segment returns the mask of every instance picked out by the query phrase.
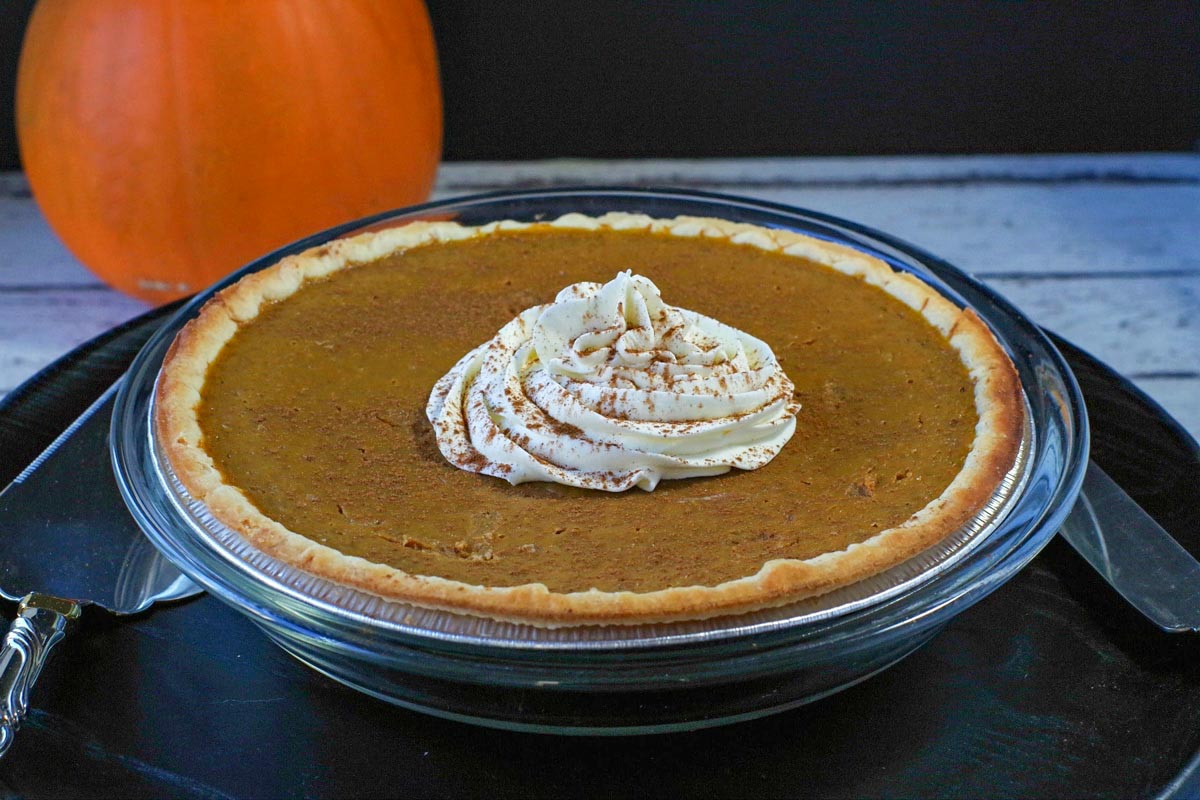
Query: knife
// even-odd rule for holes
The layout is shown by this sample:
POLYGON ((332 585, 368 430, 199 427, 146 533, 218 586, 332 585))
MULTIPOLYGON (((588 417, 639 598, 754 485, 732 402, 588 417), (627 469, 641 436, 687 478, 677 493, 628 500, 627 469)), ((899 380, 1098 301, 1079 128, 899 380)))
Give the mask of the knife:
POLYGON ((1174 632, 1200 632, 1200 564, 1094 462, 1089 462, 1079 498, 1060 530, 1061 535, 1132 605, 1163 631, 1174 632))
POLYGON ((53 647, 67 634, 81 615, 81 607, 92 603, 116 614, 131 614, 147 609, 153 602, 184 598, 201 590, 167 562, 142 534, 120 499, 109 455, 108 435, 118 382, 108 389, 0 494, 0 596, 19 602, 17 614, 0 646, 0 757, 7 751, 28 709, 28 695, 53 647))

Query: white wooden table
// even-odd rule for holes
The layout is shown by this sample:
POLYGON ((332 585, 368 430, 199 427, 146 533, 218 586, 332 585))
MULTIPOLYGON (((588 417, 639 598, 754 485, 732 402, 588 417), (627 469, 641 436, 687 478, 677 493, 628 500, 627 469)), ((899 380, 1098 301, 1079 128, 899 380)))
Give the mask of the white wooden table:
MULTIPOLYGON (((1036 320, 1103 360, 1134 381, 1200 439, 1200 154, 1140 154, 1136 155, 805 159, 574 161, 445 164, 434 195, 439 198, 491 190, 580 184, 686 187, 748 196, 817 210, 876 227, 918 245, 986 281, 1036 320)), ((43 366, 89 338, 148 309, 146 305, 109 290, 70 255, 49 230, 20 174, 0 174, 0 397, 43 366)))

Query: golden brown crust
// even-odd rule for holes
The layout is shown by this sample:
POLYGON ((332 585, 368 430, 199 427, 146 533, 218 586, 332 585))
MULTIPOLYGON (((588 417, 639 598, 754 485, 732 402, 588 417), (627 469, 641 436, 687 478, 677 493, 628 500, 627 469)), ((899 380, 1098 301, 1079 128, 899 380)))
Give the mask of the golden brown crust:
POLYGON ((610 214, 595 219, 573 213, 549 223, 498 222, 472 229, 450 222, 423 222, 337 241, 290 257, 219 292, 181 332, 168 352, 157 384, 155 407, 155 434, 173 470, 194 498, 202 500, 214 516, 266 554, 327 579, 398 601, 545 626, 596 623, 638 623, 701 618, 766 608, 814 596, 874 575, 919 553, 961 528, 988 502, 1017 457, 1024 426, 1024 403, 1014 366, 982 320, 971 309, 961 310, 915 277, 892 270, 886 263, 856 250, 795 233, 712 219, 680 217, 662 221, 640 215, 610 214), (715 237, 808 258, 877 286, 920 313, 947 338, 971 373, 979 416, 974 443, 961 472, 939 497, 902 524, 840 551, 805 560, 785 559, 769 561, 754 575, 712 586, 679 587, 642 593, 590 591, 557 594, 538 583, 512 587, 482 587, 436 577, 420 576, 344 554, 299 535, 261 513, 238 488, 227 485, 204 448, 197 412, 206 370, 241 325, 253 319, 264 304, 290 296, 302 283, 351 265, 371 262, 389 254, 434 243, 538 226, 585 229, 643 229, 683 236, 715 237))

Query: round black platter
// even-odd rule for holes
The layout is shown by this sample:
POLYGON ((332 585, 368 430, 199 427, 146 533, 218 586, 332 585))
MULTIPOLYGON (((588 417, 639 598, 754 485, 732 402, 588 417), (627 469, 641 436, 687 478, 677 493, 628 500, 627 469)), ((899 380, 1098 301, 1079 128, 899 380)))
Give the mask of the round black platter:
MULTIPOLYGON (((12 796, 36 797, 539 796, 868 797, 1128 797, 1200 795, 1200 635, 1165 635, 1128 607, 1062 540, 1056 538, 1019 576, 950 623, 944 632, 901 663, 864 683, 816 703, 760 720, 692 733, 599 739, 504 732, 428 717, 361 695, 295 662, 247 620, 208 596, 123 619, 89 609, 79 630, 56 651, 34 691, 30 716, 0 767, 0 789, 12 796)), ((1121 377, 1085 353, 1058 340, 1082 387, 1092 416, 1092 457, 1192 553, 1200 556, 1200 448, 1168 415, 1121 377)), ((0 402, 0 485, 4 485, 121 372, 170 308, 150 313, 85 345, 51 366, 0 402)))

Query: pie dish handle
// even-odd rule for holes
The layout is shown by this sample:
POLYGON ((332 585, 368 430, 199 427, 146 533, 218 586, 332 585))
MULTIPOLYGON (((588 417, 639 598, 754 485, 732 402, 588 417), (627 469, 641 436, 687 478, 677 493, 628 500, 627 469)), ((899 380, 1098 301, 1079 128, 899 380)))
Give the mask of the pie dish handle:
POLYGON ((54 646, 64 638, 81 614, 81 608, 76 602, 38 593, 30 593, 20 601, 16 618, 11 623, 0 650, 0 758, 7 752, 21 723, 27 714, 29 693, 54 646))

